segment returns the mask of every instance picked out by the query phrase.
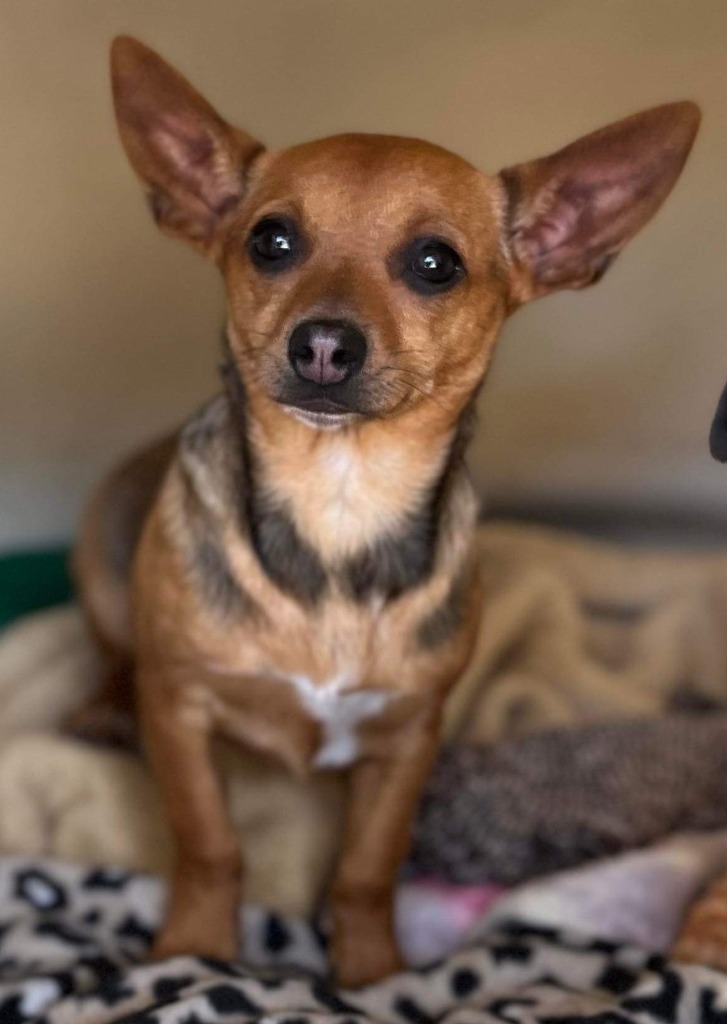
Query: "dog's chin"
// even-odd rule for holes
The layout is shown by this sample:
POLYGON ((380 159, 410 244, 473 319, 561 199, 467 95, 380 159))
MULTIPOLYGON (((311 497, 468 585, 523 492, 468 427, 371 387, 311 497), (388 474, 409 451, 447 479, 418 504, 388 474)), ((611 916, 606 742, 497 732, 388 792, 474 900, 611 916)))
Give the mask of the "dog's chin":
POLYGON ((289 415, 304 425, 313 429, 332 431, 341 429, 351 425, 361 418, 361 414, 355 412, 335 411, 316 411, 292 405, 283 404, 282 408, 289 415))

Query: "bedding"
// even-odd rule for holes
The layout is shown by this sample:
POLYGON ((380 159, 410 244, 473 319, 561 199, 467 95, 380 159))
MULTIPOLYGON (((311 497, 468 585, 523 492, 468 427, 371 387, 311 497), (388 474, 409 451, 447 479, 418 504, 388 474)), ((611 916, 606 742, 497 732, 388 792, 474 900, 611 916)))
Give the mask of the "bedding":
POLYGON ((305 1024, 362 1022, 482 1024, 625 1024, 643 1022, 727 1024, 727 974, 665 960, 690 902, 727 864, 727 828, 722 737, 727 731, 727 555, 639 553, 541 529, 490 523, 480 531, 480 548, 488 595, 477 652, 448 709, 446 748, 421 811, 411 870, 398 895, 396 924, 412 969, 360 993, 338 992, 325 982, 325 936, 306 922, 335 850, 341 807, 340 782, 333 775, 306 787, 252 757, 229 766, 232 804, 250 856, 248 898, 275 911, 246 906, 241 924, 246 934, 244 966, 186 958, 154 965, 141 962, 162 910, 169 843, 151 779, 137 755, 87 746, 62 733, 62 722, 96 687, 99 667, 72 604, 19 622, 0 641, 0 1024, 189 1024, 247 1021, 305 1024), (684 827, 718 831, 673 836, 684 827))
POLYGON ((643 1024, 648 1021, 675 1024, 724 1024, 727 1019, 727 975, 704 967, 676 965, 649 951, 579 934, 511 922, 484 933, 478 940, 435 964, 402 973, 358 992, 335 990, 320 973, 324 965, 323 939, 313 928, 260 911, 248 910, 243 920, 248 952, 245 965, 183 957, 155 964, 139 963, 158 919, 164 891, 156 880, 111 869, 92 869, 51 862, 6 858, 0 862, 0 1021, 5 1024, 240 1024, 253 1021, 262 1024, 434 1024, 643 1024))
MULTIPOLYGON (((723 552, 664 552, 629 549, 547 529, 489 521, 480 528, 479 545, 487 596, 476 654, 449 701, 446 732, 454 753, 441 763, 417 833, 417 866, 462 881, 514 881, 651 841, 676 830, 726 822, 718 786, 712 792, 704 780, 725 777, 718 767, 721 728, 727 727, 727 555, 723 552), (587 765, 588 747, 578 730, 592 728, 604 761, 612 754, 624 763, 617 774, 600 780, 601 803, 553 802, 552 771, 566 783, 566 766, 558 767, 559 741, 535 735, 562 728, 573 729, 567 744, 575 786, 587 765), (527 841, 538 819, 545 829, 553 807, 560 812, 545 845, 527 841), (685 803, 678 774, 684 769, 701 793, 699 802, 685 803), (692 761, 681 755, 682 743, 660 742, 661 730, 681 729, 692 761), (506 755, 472 752, 480 744, 523 744, 506 755), (542 773, 541 801, 522 802, 536 773, 542 773), (466 760, 469 780, 454 803, 450 791, 466 760), (444 808, 458 837, 454 846, 436 807, 444 808), (513 822, 507 799, 515 791, 522 820, 513 822), (645 771, 652 781, 647 794, 638 794, 636 780, 645 771), (481 773, 494 755, 498 777, 483 781, 481 773), (618 738, 621 727, 638 731, 636 746, 618 738), (648 761, 639 752, 641 740, 660 755, 648 761), (478 828, 484 811, 496 827, 478 828), (663 714, 673 716, 673 725, 657 723, 663 714)), ((153 783, 138 758, 81 744, 60 734, 62 723, 98 683, 98 667, 77 608, 70 605, 22 620, 0 638, 0 850, 124 864, 136 870, 167 871, 170 845, 153 783)), ((234 756, 229 774, 233 815, 246 840, 250 898, 284 912, 306 914, 314 906, 337 849, 343 792, 334 772, 302 785, 259 757, 234 756)))
POLYGON ((453 745, 442 753, 426 789, 414 830, 412 866, 419 874, 434 874, 465 885, 485 879, 512 885, 536 876, 572 867, 597 858, 647 846, 678 831, 727 828, 727 713, 720 711, 675 714, 546 730, 536 734, 491 745, 453 745))

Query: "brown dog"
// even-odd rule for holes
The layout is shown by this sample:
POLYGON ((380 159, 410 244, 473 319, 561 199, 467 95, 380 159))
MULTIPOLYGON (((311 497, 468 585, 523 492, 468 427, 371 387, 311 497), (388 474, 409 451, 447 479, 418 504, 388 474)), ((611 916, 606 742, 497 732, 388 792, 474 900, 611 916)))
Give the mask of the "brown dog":
POLYGON ((392 929, 392 892, 419 795, 435 756, 443 701, 470 655, 481 601, 472 548, 477 505, 462 462, 473 406, 503 320, 525 301, 561 288, 580 288, 598 280, 623 246, 655 213, 679 176, 697 130, 699 111, 689 102, 666 105, 624 120, 547 157, 488 178, 454 155, 428 143, 395 137, 343 135, 273 153, 226 123, 178 73, 135 39, 118 38, 113 47, 113 90, 122 140, 160 228, 188 240, 221 269, 228 298, 226 388, 171 440, 157 445, 116 472, 95 498, 77 554, 85 607, 115 666, 117 698, 124 669, 133 659, 143 735, 177 842, 177 865, 168 916, 154 947, 156 957, 178 953, 235 956, 242 858, 211 758, 211 739, 222 735, 282 760, 296 773, 351 766, 349 809, 343 851, 331 891, 333 963, 341 983, 358 986, 400 966, 392 929))

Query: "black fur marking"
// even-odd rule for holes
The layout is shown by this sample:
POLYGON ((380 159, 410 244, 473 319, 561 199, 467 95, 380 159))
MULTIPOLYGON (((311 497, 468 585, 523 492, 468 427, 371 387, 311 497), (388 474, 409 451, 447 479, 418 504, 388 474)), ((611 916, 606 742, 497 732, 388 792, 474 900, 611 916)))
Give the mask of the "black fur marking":
POLYGON ((419 509, 409 515, 402 529, 397 533, 381 539, 374 545, 347 563, 342 572, 342 586, 355 600, 364 600, 376 594, 382 595, 387 600, 395 599, 408 590, 424 583, 432 573, 443 513, 448 503, 454 482, 462 468, 464 454, 474 428, 474 409, 475 395, 461 416, 444 469, 438 481, 425 497, 419 509))
MULTIPOLYGON (((188 532, 186 555, 188 569, 204 602, 223 616, 247 617, 259 614, 259 608, 234 575, 227 559, 220 524, 215 515, 205 504, 199 491, 199 483, 195 486, 193 469, 191 478, 183 473, 183 496, 185 519, 188 532)), ((180 442, 183 464, 194 466, 204 465, 210 457, 210 447, 227 421, 227 412, 221 404, 225 399, 215 399, 183 429, 180 442)))
POLYGON ((456 635, 464 620, 465 603, 469 578, 467 573, 461 573, 453 579, 448 593, 442 603, 425 617, 421 622, 417 631, 417 639, 420 646, 426 650, 433 650, 443 645, 456 635))
POLYGON ((314 549, 300 538, 290 517, 283 508, 272 507, 258 496, 252 496, 248 503, 250 536, 257 555, 267 574, 280 589, 289 593, 303 604, 311 606, 319 600, 327 586, 327 576, 319 557, 314 549))
POLYGON ((421 510, 409 516, 404 527, 399 533, 380 539, 376 544, 348 562, 343 571, 343 584, 348 593, 356 600, 364 600, 375 594, 379 594, 390 600, 423 583, 432 573, 438 527, 430 497, 421 510))
POLYGON ((317 552, 299 536, 292 519, 285 507, 273 504, 258 485, 255 478, 254 454, 248 442, 246 426, 246 402, 244 385, 236 368, 227 342, 222 374, 235 426, 238 451, 239 483, 236 489, 239 519, 266 573, 279 588, 289 593, 304 605, 314 605, 324 593, 328 582, 326 573, 317 552))
POLYGON ((223 549, 211 533, 200 538, 195 545, 192 557, 194 571, 199 582, 203 598, 208 604, 217 608, 226 616, 253 617, 259 612, 258 606, 246 592, 232 574, 223 549))

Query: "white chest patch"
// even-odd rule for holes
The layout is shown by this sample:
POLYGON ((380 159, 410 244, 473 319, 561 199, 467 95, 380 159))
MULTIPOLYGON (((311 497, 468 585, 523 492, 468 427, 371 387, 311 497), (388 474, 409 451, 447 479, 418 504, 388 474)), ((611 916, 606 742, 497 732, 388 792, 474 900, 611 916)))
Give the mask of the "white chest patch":
POLYGON ((323 740, 314 760, 314 766, 320 768, 335 768, 350 765, 358 756, 358 740, 355 730, 361 721, 379 715, 397 695, 386 691, 366 690, 346 691, 352 684, 351 678, 343 673, 322 685, 316 685, 307 677, 296 675, 286 677, 297 692, 306 711, 322 725, 323 740))

